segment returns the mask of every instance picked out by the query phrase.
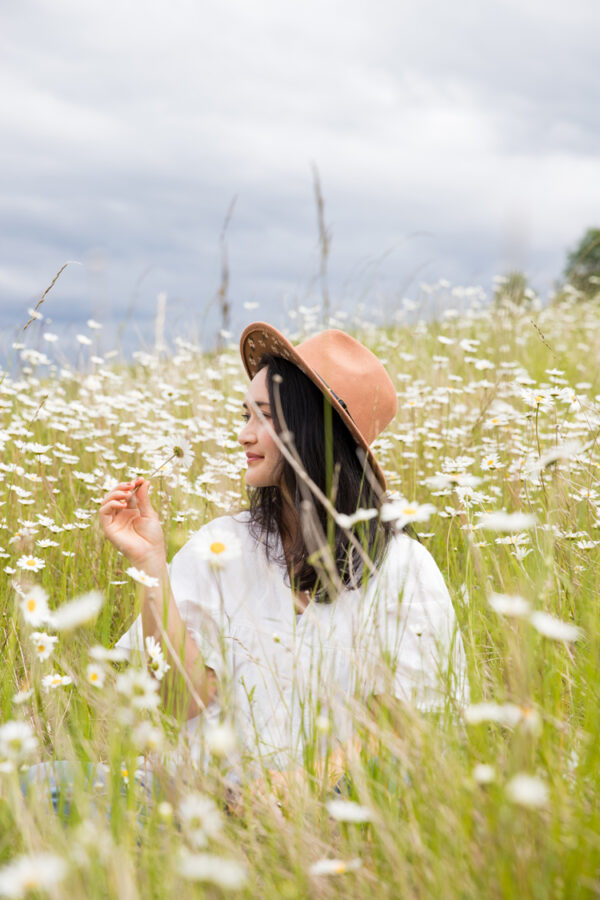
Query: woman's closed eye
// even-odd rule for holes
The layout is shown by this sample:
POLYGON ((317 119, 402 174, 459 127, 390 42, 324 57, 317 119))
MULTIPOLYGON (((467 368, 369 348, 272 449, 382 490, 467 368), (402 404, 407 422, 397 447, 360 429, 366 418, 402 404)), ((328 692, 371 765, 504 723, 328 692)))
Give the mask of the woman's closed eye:
MULTIPOLYGON (((247 422, 251 417, 249 412, 246 411, 241 413, 241 419, 247 422)), ((261 410, 262 414, 266 419, 271 420, 272 418, 271 414, 267 411, 261 410)))

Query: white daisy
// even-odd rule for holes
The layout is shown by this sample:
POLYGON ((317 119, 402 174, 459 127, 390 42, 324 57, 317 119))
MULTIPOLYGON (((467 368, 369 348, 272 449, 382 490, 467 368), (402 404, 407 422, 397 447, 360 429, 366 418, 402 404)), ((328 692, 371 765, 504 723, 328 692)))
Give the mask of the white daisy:
POLYGON ((536 518, 534 515, 520 512, 510 513, 503 511, 490 512, 492 513, 481 514, 475 527, 477 528, 502 532, 518 532, 533 527, 536 523, 536 518))
POLYGON ((148 659, 148 666, 155 678, 161 681, 165 673, 170 669, 170 665, 166 661, 161 646, 152 635, 145 636, 145 646, 148 659))
POLYGON ((141 753, 156 751, 160 750, 164 743, 164 735, 162 730, 147 720, 142 720, 135 728, 132 733, 132 740, 134 744, 141 753))
POLYGON ((33 688, 28 689, 23 689, 17 692, 13 697, 13 701, 16 705, 20 705, 24 703, 33 696, 33 688))
POLYGON ((336 521, 339 526, 346 529, 350 529, 356 523, 369 520, 377 516, 377 509, 363 509, 361 508, 351 515, 339 513, 336 516, 336 521))
POLYGON ((197 792, 193 792, 185 797, 179 806, 179 815, 188 837, 195 846, 201 848, 206 846, 209 840, 216 837, 222 832, 223 822, 221 814, 214 802, 208 797, 197 792))
POLYGON ((542 611, 535 611, 529 616, 529 621, 538 632, 547 638, 559 641, 568 642, 576 641, 582 637, 582 630, 573 624, 562 621, 542 611))
POLYGON ((17 567, 28 571, 37 572, 45 567, 45 561, 34 556, 28 555, 23 555, 16 562, 17 567))
POLYGON ((199 537, 196 544, 198 554, 200 558, 207 560, 212 567, 218 569, 222 568, 230 561, 238 558, 241 554, 241 544, 238 538, 231 534, 226 532, 221 533, 215 530, 212 534, 199 537))
POLYGON ((144 571, 132 566, 126 570, 126 574, 130 576, 132 579, 145 586, 153 588, 159 586, 159 579, 151 576, 144 572, 144 571))
POLYGON ((345 874, 350 871, 354 871, 358 869, 362 866, 362 861, 357 858, 349 860, 345 860, 332 858, 333 859, 324 858, 313 863, 309 869, 309 874, 316 876, 325 876, 345 874))
POLYGON ((34 645, 34 649, 38 659, 41 661, 47 660, 53 653, 54 647, 58 640, 57 636, 49 635, 43 632, 36 632, 31 633, 30 637, 34 645))
POLYGON ((512 801, 522 806, 529 808, 541 808, 548 805, 549 797, 549 793, 547 785, 541 778, 524 773, 521 773, 514 776, 507 785, 507 794, 512 801))
POLYGON ((410 502, 401 497, 401 499, 383 503, 381 509, 381 521, 386 522, 395 521, 400 528, 411 522, 425 522, 436 510, 435 506, 429 503, 423 504, 419 504, 415 502, 410 502))
POLYGON ((71 677, 54 672, 43 677, 42 682, 43 689, 47 691, 72 684, 72 680, 71 677))
POLYGON ((226 723, 219 723, 207 727, 205 732, 206 744, 207 748, 214 756, 221 757, 227 757, 234 752, 237 743, 235 733, 232 727, 226 723))
POLYGON ((10 898, 20 898, 31 892, 49 891, 65 878, 68 870, 67 863, 59 856, 49 853, 37 853, 17 858, 0 870, 0 895, 10 898))
POLYGON ((509 595, 496 593, 492 593, 488 598, 489 604, 496 613, 507 616, 521 618, 529 615, 531 608, 529 602, 524 598, 518 595, 509 595))
POLYGON ((50 623, 51 627, 59 631, 69 631, 88 623, 97 617, 103 602, 103 595, 97 591, 91 591, 61 606, 51 614, 50 623))
POLYGON ((366 807, 354 802, 334 799, 328 802, 326 807, 331 817, 337 821, 349 823, 362 823, 371 821, 372 815, 371 811, 366 807))
POLYGON ((520 707, 514 704, 509 703, 505 704, 499 704, 491 702, 483 702, 467 706, 464 711, 464 715, 465 721, 469 724, 477 724, 485 722, 490 722, 500 724, 504 726, 513 727, 521 721, 522 717, 522 711, 520 707))
POLYGON ((89 663, 86 668, 86 679, 89 683, 98 688, 102 688, 104 685, 106 677, 106 669, 101 664, 95 663, 89 663))
POLYGON ((106 648, 101 645, 96 645, 91 647, 89 653, 90 658, 99 662, 105 661, 114 662, 123 662, 127 660, 128 656, 128 652, 120 647, 106 648))
POLYGON ((38 743, 30 723, 13 720, 11 720, 0 726, 0 757, 17 762, 28 756, 36 750, 38 743))
POLYGON ((493 782, 496 778, 496 771, 494 767, 488 764, 477 764, 473 770, 473 779, 479 784, 485 785, 493 782))
POLYGON ((47 622, 50 614, 48 604, 48 596, 45 590, 40 586, 36 585, 26 588, 24 588, 14 585, 21 598, 20 603, 24 618, 27 623, 33 626, 38 626, 47 622))
POLYGON ((115 684, 118 691, 128 698, 132 706, 138 709, 152 709, 157 707, 160 701, 157 693, 159 685, 156 679, 152 678, 149 673, 142 669, 131 668, 117 676, 115 684))
POLYGON ((189 880, 211 883, 223 889, 238 890, 244 886, 247 880, 247 871, 245 867, 235 860, 228 858, 205 853, 190 854, 185 852, 180 858, 178 869, 181 876, 189 880))

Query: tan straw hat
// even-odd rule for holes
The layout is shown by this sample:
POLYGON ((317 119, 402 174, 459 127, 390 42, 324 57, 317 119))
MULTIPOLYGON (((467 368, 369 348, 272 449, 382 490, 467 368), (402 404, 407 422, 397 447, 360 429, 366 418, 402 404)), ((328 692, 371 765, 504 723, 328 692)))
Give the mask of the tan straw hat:
POLYGON ((240 346, 242 360, 249 377, 254 378, 262 355, 269 354, 286 359, 298 366, 328 398, 357 442, 367 453, 372 469, 382 487, 386 487, 385 477, 369 446, 394 417, 397 407, 397 397, 394 385, 384 367, 375 355, 358 341, 339 330, 326 330, 311 337, 294 347, 277 329, 267 323, 255 322, 247 326, 241 335, 240 346))

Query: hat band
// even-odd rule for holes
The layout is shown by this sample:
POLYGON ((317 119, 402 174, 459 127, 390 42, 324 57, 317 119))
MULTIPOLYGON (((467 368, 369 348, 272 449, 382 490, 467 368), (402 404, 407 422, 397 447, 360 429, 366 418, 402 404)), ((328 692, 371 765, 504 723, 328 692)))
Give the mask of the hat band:
POLYGON ((319 373, 314 370, 317 375, 326 387, 331 394, 337 401, 342 407, 354 424, 357 425, 354 419, 350 413, 347 405, 345 401, 336 393, 319 373))

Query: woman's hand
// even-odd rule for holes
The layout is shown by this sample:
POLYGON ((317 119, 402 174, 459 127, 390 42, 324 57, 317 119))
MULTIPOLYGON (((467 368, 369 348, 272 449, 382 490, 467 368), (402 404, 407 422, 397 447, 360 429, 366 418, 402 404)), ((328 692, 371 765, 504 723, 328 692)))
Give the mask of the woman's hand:
POLYGON ((118 484, 103 500, 100 509, 100 523, 104 534, 131 563, 142 568, 149 574, 164 565, 166 558, 163 534, 159 519, 148 498, 149 482, 140 477, 134 481, 118 484))

